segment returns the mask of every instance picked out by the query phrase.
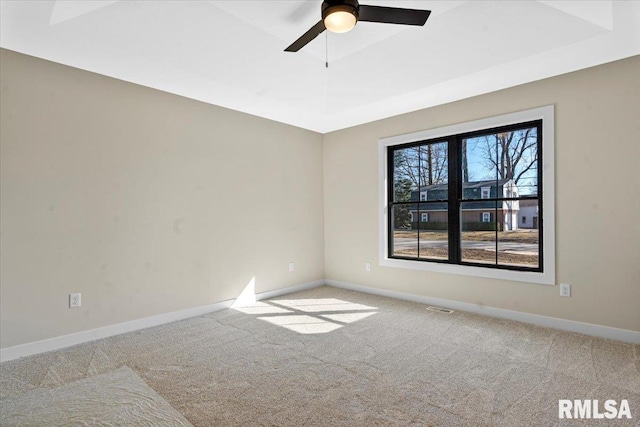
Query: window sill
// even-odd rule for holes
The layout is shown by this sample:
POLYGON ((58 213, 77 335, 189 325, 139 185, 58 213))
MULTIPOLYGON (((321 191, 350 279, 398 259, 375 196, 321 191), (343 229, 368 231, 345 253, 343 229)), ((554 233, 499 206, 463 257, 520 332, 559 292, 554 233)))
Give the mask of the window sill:
POLYGON ((547 285, 555 285, 555 278, 554 274, 542 272, 520 271, 487 268, 472 266, 441 263, 433 263, 421 261, 415 261, 389 258, 385 256, 381 258, 379 262, 381 266, 399 268, 446 273, 469 276, 488 278, 511 281, 533 283, 547 285))

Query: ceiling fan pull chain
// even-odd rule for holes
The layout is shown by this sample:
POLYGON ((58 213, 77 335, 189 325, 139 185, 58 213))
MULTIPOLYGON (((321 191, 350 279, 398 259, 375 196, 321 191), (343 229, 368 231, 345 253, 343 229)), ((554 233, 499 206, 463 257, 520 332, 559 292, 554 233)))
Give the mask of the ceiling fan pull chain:
POLYGON ((326 58, 325 67, 328 68, 328 32, 325 32, 326 46, 326 58))

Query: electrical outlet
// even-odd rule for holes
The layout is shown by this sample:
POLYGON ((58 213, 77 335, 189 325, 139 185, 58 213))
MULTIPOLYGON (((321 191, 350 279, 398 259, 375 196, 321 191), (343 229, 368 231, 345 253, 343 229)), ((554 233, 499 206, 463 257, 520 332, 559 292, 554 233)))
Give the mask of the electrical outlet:
POLYGON ((368 261, 365 265, 365 271, 370 272, 371 270, 371 263, 369 262, 368 261))
POLYGON ((69 308, 76 308, 81 306, 81 293, 71 293, 73 294, 69 294, 69 308))
POLYGON ((560 296, 565 297, 570 297, 571 295, 571 289, 570 284, 560 284, 560 296))
POLYGON ((290 262, 289 265, 289 271, 292 272, 294 271, 295 267, 294 262, 290 262))

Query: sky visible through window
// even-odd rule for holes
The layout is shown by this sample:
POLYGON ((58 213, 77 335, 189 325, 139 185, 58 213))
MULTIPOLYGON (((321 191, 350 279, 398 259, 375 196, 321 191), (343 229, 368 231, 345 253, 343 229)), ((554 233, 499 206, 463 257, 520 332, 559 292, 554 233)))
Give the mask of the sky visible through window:
POLYGON ((509 132, 492 134, 466 139, 462 149, 466 149, 468 176, 465 182, 473 182, 490 180, 513 179, 516 183, 520 196, 537 195, 538 170, 536 161, 538 156, 537 129, 533 127, 509 132))

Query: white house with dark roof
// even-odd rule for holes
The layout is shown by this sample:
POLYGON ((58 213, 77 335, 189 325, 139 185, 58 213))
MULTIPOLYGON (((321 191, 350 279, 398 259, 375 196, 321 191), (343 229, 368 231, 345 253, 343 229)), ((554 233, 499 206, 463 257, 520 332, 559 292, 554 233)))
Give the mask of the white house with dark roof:
POLYGON ((518 227, 528 229, 539 229, 539 209, 537 200, 523 200, 519 202, 520 206, 520 210, 518 216, 518 227))
MULTIPOLYGON (((463 202, 461 203, 463 231, 486 230, 492 230, 496 228, 501 231, 505 231, 518 229, 519 221, 520 201, 507 200, 496 202, 489 199, 519 197, 518 189, 513 180, 504 179, 469 182, 463 184, 463 202)), ((414 190, 411 194, 410 219, 411 217, 412 228, 439 230, 445 229, 448 221, 447 203, 445 201, 448 197, 448 184, 436 184, 420 187, 420 191, 414 190), (421 202, 438 201, 443 199, 442 203, 414 203, 421 202)))

